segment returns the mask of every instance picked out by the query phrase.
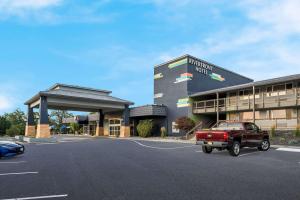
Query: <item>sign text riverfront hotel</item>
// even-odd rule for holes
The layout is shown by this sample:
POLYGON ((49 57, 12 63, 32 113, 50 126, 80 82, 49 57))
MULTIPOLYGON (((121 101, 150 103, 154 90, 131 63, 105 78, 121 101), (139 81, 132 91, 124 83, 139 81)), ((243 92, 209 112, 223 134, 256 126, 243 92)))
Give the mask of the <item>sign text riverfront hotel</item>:
POLYGON ((206 75, 208 75, 208 71, 212 71, 212 66, 203 62, 196 60, 192 58, 190 58, 189 57, 188 62, 191 64, 195 66, 196 66, 196 71, 200 73, 202 73, 206 75))

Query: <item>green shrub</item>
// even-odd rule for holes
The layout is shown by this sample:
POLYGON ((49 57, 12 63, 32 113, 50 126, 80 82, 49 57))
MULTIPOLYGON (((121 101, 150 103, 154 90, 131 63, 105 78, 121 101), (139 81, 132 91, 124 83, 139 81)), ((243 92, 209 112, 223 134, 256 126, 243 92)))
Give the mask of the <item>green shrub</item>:
POLYGON ((145 138, 151 136, 151 134, 153 127, 153 121, 151 120, 141 120, 137 126, 137 131, 139 136, 145 138))
POLYGON ((14 125, 12 126, 8 129, 6 131, 6 135, 9 135, 7 136, 13 137, 17 135, 20 135, 21 133, 20 128, 19 130, 18 126, 14 125))
POLYGON ((294 132, 294 136, 296 137, 300 137, 300 126, 299 124, 296 128, 296 130, 294 132))
POLYGON ((279 141, 281 144, 286 142, 286 139, 282 137, 281 138, 280 136, 279 141))
POLYGON ((271 128, 270 135, 271 137, 275 137, 276 128, 274 124, 271 128))
POLYGON ((80 128, 79 124, 77 123, 70 123, 70 129, 73 134, 77 134, 80 128))
POLYGON ((162 138, 167 137, 167 131, 165 127, 161 127, 160 132, 161 132, 161 136, 162 138))
POLYGON ((294 145, 299 144, 299 141, 294 139, 288 141, 288 145, 294 145))

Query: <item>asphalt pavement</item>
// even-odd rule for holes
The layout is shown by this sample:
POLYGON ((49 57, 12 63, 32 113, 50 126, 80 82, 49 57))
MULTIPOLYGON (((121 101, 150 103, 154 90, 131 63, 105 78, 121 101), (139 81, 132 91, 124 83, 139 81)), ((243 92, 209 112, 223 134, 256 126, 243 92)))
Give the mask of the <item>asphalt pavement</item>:
POLYGON ((281 199, 300 200, 300 152, 279 151, 271 148, 268 152, 260 152, 255 149, 244 149, 239 157, 231 157, 227 151, 221 152, 215 151, 211 154, 204 154, 199 146, 189 144, 169 143, 99 138, 95 139, 89 138, 87 139, 66 139, 63 143, 53 144, 26 144, 26 154, 12 158, 7 158, 0 160, 0 199, 42 199, 115 200, 140 200, 147 199, 151 200, 166 199, 174 200, 197 199, 210 199, 251 200, 255 199, 274 200, 281 199))

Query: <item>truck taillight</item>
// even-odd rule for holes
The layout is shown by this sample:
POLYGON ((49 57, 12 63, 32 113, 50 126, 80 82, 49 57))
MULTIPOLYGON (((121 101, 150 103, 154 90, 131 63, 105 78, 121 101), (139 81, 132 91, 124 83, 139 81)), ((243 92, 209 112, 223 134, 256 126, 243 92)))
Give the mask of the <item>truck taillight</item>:
POLYGON ((228 139, 228 133, 226 131, 223 135, 224 140, 227 141, 228 139))

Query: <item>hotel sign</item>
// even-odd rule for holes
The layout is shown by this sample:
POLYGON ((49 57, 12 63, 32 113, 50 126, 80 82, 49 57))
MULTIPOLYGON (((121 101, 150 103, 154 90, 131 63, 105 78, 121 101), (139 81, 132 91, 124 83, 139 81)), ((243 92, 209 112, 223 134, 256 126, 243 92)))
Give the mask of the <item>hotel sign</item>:
POLYGON ((209 75, 209 71, 212 71, 213 70, 213 66, 210 65, 198 60, 192 59, 194 58, 189 58, 188 62, 193 65, 196 66, 196 71, 200 73, 202 73, 206 75, 209 75))
POLYGON ((211 77, 211 79, 222 82, 226 80, 222 75, 215 73, 211 72, 213 71, 213 66, 209 64, 202 62, 202 61, 191 58, 189 58, 188 61, 188 63, 195 66, 196 68, 194 69, 198 72, 211 77))

